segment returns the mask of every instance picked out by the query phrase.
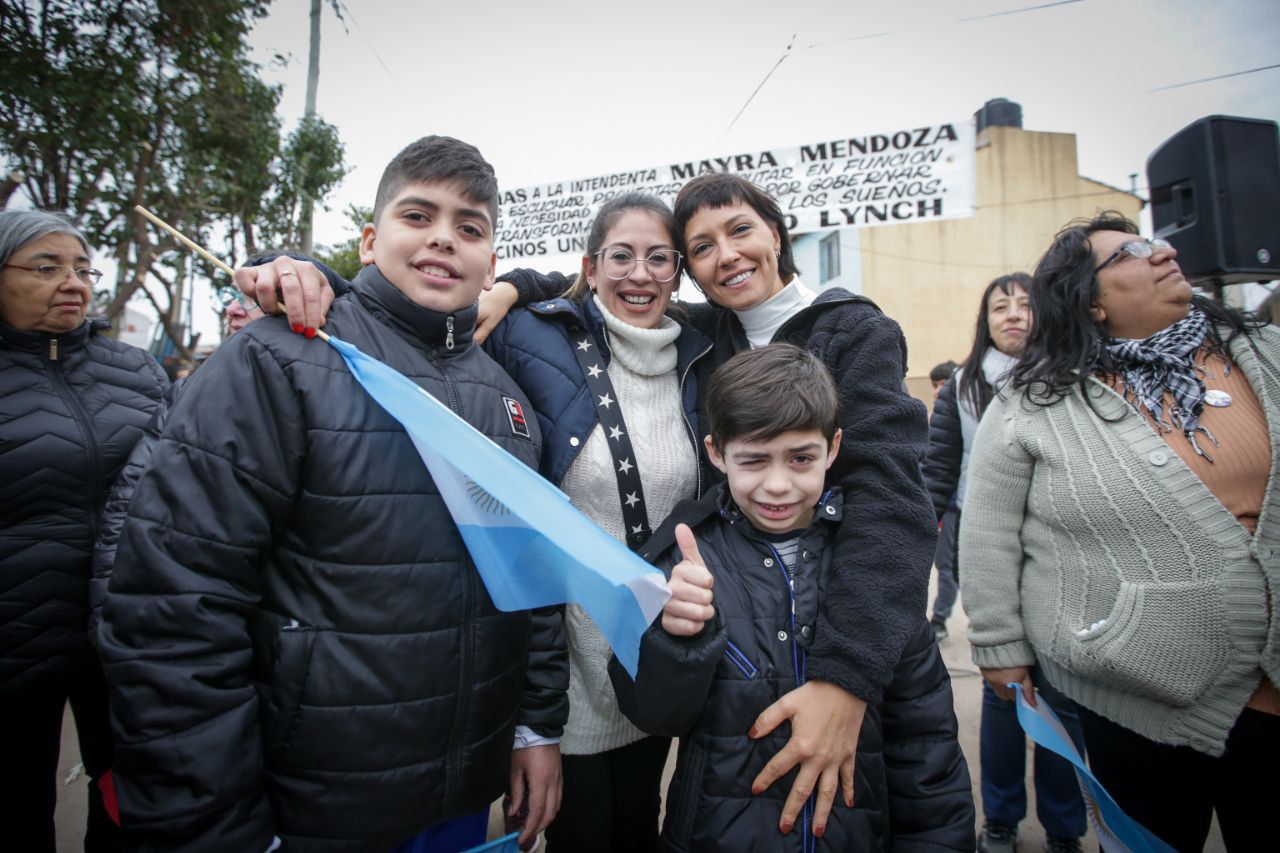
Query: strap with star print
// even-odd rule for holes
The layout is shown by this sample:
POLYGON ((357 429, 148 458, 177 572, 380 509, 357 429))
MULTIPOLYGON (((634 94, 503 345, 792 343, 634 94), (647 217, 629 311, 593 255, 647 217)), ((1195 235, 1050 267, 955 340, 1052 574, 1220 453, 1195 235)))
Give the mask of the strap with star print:
POLYGON ((606 360, 589 332, 576 326, 569 330, 574 352, 583 372, 589 392, 595 404, 597 417, 604 430, 613 461, 625 529, 625 543, 634 552, 649 538, 650 533, 643 490, 636 457, 628 434, 616 393, 608 376, 606 360))

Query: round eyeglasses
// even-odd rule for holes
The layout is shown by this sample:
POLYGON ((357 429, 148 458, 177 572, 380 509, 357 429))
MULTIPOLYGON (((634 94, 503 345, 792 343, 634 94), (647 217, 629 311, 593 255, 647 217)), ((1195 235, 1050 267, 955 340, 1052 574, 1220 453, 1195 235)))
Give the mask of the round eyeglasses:
POLYGON ((1095 268, 1095 274, 1111 264, 1122 255, 1126 254, 1139 259, 1148 259, 1153 256, 1156 250, 1173 248, 1169 242, 1161 238, 1151 238, 1144 240, 1135 240, 1124 243, 1110 256, 1102 263, 1095 268))
POLYGON ((234 287, 225 285, 216 288, 212 294, 212 299, 215 309, 220 313, 225 312, 232 303, 239 303, 244 310, 251 311, 259 307, 255 301, 234 287))
POLYGON ((74 274, 81 282, 92 287, 101 279, 103 273, 99 270, 87 268, 75 268, 65 265, 50 264, 35 266, 28 266, 13 264, 4 264, 4 267, 22 270, 33 273, 42 280, 64 282, 74 274))
POLYGON ((674 250, 654 250, 646 257, 640 258, 628 249, 617 246, 609 246, 595 253, 600 259, 601 268, 606 276, 612 280, 625 279, 633 273, 638 263, 643 262, 652 278, 661 283, 667 283, 674 279, 680 272, 681 253, 674 250))

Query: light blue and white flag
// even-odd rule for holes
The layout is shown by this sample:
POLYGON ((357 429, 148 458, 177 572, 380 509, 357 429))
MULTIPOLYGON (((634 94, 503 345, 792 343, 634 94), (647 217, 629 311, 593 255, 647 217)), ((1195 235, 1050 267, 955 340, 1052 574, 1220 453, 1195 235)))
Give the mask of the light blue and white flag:
POLYGON ((1034 708, 1027 704, 1019 684, 1009 683, 1016 695, 1017 717, 1026 734, 1039 745, 1061 756, 1074 766, 1088 815, 1102 848, 1111 853, 1175 853, 1174 849, 1124 813, 1098 780, 1094 777, 1060 721, 1046 701, 1040 700, 1034 708))
POLYGON ((606 638, 620 662, 635 678, 641 637, 659 613, 670 595, 663 575, 581 514, 561 491, 486 437, 437 399, 403 375, 331 335, 327 340, 341 355, 364 389, 405 428, 426 464, 459 529, 495 605, 506 612, 572 602, 583 607, 606 638))

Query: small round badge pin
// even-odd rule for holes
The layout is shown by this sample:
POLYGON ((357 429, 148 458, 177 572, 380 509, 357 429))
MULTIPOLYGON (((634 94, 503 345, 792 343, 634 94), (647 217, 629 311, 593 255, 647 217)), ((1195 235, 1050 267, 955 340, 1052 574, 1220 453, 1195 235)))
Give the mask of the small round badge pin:
POLYGON ((1207 405, 1220 408, 1230 406, 1232 402, 1231 395, 1224 391, 1216 389, 1211 389, 1206 391, 1204 401, 1207 405))

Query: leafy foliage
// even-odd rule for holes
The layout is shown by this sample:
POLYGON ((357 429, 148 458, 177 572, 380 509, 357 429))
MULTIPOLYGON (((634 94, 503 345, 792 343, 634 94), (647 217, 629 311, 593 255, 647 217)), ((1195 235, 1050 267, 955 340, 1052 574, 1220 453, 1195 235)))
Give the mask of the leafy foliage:
POLYGON ((353 279, 363 266, 359 257, 359 248, 360 238, 364 225, 372 221, 373 206, 362 206, 351 204, 345 212, 355 232, 353 236, 341 243, 330 246, 320 246, 316 248, 315 256, 347 280, 353 279))
POLYGON ((155 305, 170 336, 184 352, 191 346, 180 323, 181 298, 190 275, 219 276, 206 261, 186 255, 169 236, 157 232, 132 209, 139 203, 233 264, 262 246, 289 246, 296 232, 296 213, 302 192, 322 199, 344 176, 343 150, 335 129, 316 117, 305 122, 282 144, 277 108, 280 90, 263 82, 249 56, 248 33, 266 11, 270 0, 0 0, 0 131, 0 156, 9 171, 0 205, 17 192, 37 206, 66 212, 84 228, 94 245, 111 247, 119 270, 114 293, 104 310, 115 318, 129 298, 141 290, 155 305), (157 286, 166 292, 165 302, 152 295, 157 286))

